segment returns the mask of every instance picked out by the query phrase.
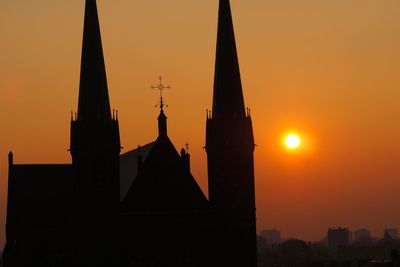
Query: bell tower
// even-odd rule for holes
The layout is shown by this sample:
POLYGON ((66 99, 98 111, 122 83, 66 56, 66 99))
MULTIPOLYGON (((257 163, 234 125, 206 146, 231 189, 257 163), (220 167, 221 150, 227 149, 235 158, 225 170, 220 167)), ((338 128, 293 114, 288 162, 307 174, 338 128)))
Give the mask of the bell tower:
POLYGON ((227 245, 225 259, 229 261, 229 266, 257 266, 256 233, 255 189, 254 180, 254 142, 252 122, 249 110, 245 110, 240 73, 230 6, 229 0, 219 0, 219 12, 217 42, 214 85, 212 112, 207 112, 206 138, 206 147, 208 167, 209 199, 221 226, 221 236, 225 241, 223 246, 227 245))
POLYGON ((114 246, 113 237, 119 210, 119 165, 120 143, 118 117, 116 112, 111 113, 106 74, 96 0, 86 0, 83 37, 78 112, 71 119, 71 131, 70 150, 72 158, 74 186, 73 207, 73 225, 74 231, 73 242, 74 266, 111 266, 109 262, 110 251, 108 248, 114 246))

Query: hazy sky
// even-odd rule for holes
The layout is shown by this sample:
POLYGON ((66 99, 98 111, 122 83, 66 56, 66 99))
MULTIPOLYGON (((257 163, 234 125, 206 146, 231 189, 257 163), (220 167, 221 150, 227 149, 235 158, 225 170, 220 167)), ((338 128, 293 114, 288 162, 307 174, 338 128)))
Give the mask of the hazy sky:
MULTIPOLYGON (((400 0, 231 0, 246 104, 252 111, 256 142, 256 175, 258 230, 274 227, 280 228, 285 237, 298 237, 313 241, 322 238, 329 226, 367 227, 376 235, 382 235, 385 227, 400 227, 399 189, 400 185, 400 0), (282 135, 294 129, 304 138, 305 146, 296 153, 290 153, 282 147, 282 135)), ((121 138, 125 151, 155 140, 158 92, 150 90, 150 85, 157 83, 157 77, 160 73, 173 88, 166 93, 169 134, 178 150, 188 141, 192 158, 192 172, 205 192, 207 188, 205 153, 202 148, 205 141, 205 110, 211 107, 218 4, 216 0, 112 0, 98 0, 104 48, 112 107, 119 110, 121 138)), ((0 212, 0 242, 3 242, 7 177, 7 152, 13 149, 16 163, 69 163, 69 113, 77 108, 84 5, 84 0, 0 0, 0 212)))

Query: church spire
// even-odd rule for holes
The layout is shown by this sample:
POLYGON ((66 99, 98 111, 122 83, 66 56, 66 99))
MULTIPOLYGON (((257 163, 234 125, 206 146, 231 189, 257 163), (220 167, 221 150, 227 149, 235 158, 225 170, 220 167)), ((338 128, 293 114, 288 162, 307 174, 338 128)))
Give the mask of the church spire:
POLYGON ((210 204, 221 226, 219 234, 221 238, 219 247, 223 247, 219 253, 223 260, 216 265, 227 266, 244 266, 253 267, 257 266, 256 228, 254 172, 254 141, 251 117, 245 111, 239 67, 230 4, 229 0, 219 0, 219 11, 217 45, 212 116, 207 112, 206 137, 206 145, 208 172, 209 198, 210 204), (234 259, 230 255, 235 255, 234 259))
POLYGON ((235 38, 232 19, 230 4, 229 0, 219 0, 219 11, 217 44, 214 85, 213 108, 213 118, 220 118, 245 117, 245 112, 241 81, 235 38))
POLYGON ((83 43, 82 52, 79 96, 78 111, 78 120, 86 120, 111 119, 111 115, 106 74, 99 23, 96 0, 86 0, 83 37, 83 43))

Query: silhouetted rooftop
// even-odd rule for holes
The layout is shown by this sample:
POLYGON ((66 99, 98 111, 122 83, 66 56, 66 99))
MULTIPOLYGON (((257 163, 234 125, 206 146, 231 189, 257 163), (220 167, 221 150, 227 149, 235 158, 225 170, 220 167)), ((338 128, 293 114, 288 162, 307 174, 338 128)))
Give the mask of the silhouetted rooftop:
POLYGON ((137 176, 138 172, 138 156, 141 156, 142 161, 146 160, 147 157, 152 148, 155 142, 150 143, 132 150, 125 153, 120 156, 120 197, 121 201, 124 199, 132 184, 137 176))
POLYGON ((155 212, 159 211, 168 212, 182 212, 199 211, 208 209, 208 201, 204 194, 196 182, 190 171, 186 169, 183 160, 167 136, 163 138, 158 138, 153 144, 146 158, 143 158, 143 164, 138 174, 124 200, 123 205, 125 211, 142 212, 155 212))
POLYGON ((70 215, 72 196, 72 165, 68 164, 53 165, 43 164, 41 165, 14 165, 12 170, 13 174, 14 184, 17 190, 14 190, 15 194, 15 203, 18 207, 16 215, 17 220, 26 231, 56 230, 64 226, 70 221, 70 215))

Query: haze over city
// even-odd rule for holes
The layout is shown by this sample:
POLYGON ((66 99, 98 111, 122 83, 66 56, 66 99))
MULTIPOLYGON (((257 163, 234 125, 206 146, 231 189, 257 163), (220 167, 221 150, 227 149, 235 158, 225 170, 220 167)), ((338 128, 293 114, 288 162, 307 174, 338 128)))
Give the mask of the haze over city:
MULTIPOLYGON (((330 226, 365 227, 380 235, 385 227, 400 227, 400 208, 398 202, 400 147, 400 126, 398 122, 400 91, 400 18, 398 14, 400 2, 396 0, 338 0, 332 1, 298 0, 231 0, 246 106, 251 109, 257 147, 255 152, 257 224, 258 230, 277 227, 287 236, 310 240, 320 240, 330 226), (284 137, 295 132, 301 141, 297 149, 287 149, 284 137)), ((98 0, 98 4, 111 104, 119 112, 122 152, 147 143, 157 136, 158 92, 150 89, 161 73, 173 89, 165 91, 166 109, 170 138, 178 148, 190 143, 192 173, 203 190, 207 193, 206 156, 204 152, 206 109, 211 109, 215 53, 217 1, 113 1, 98 0)), ((0 137, 0 225, 4 226, 7 188, 7 153, 13 150, 15 163, 49 163, 70 162, 69 145, 70 112, 77 109, 83 16, 83 0, 59 1, 42 0, 33 2, 6 1, 0 2, 0 62, 0 120, 3 126, 0 137)), ((4 244, 4 227, 0 239, 4 244)))

